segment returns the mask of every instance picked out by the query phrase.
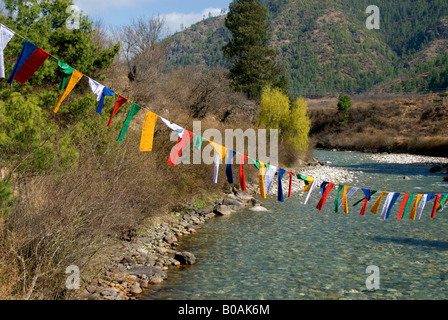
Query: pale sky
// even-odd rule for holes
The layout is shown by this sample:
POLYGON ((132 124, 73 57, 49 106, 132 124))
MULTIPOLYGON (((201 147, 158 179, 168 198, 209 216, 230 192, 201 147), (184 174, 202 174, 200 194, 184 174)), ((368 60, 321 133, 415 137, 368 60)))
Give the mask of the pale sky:
POLYGON ((166 24, 170 33, 174 33, 175 31, 179 31, 182 23, 186 28, 203 19, 203 16, 208 17, 210 12, 212 16, 220 15, 222 9, 227 9, 232 0, 194 0, 190 1, 180 0, 74 0, 74 2, 84 14, 89 16, 93 21, 97 20, 101 20, 105 28, 110 29, 124 25, 129 23, 132 18, 146 17, 150 17, 158 15, 165 17, 166 24))

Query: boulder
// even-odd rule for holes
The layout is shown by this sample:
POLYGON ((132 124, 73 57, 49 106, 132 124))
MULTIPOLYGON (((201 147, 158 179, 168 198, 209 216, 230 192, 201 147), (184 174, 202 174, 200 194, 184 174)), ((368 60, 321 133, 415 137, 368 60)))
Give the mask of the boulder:
POLYGON ((146 274, 147 278, 151 279, 152 276, 156 275, 160 275, 162 279, 166 280, 167 276, 166 274, 160 267, 154 266, 143 266, 139 267, 135 267, 128 270, 128 273, 132 275, 136 275, 141 277, 141 276, 146 274))
POLYGON ((222 205, 238 207, 240 207, 244 204, 243 203, 241 200, 237 199, 224 199, 222 205))
POLYGON ((437 165, 435 166, 433 166, 430 170, 431 173, 436 173, 441 172, 443 168, 441 166, 437 165))
POLYGON ((186 252, 177 252, 174 258, 175 259, 181 263, 183 265, 192 265, 196 263, 196 259, 194 255, 192 253, 186 252))
POLYGON ((233 211, 229 206, 223 205, 219 205, 214 211, 215 214, 225 216, 230 215, 233 211))
POLYGON ((251 208, 249 208, 250 211, 259 212, 265 212, 269 210, 261 206, 255 206, 251 208))
POLYGON ((251 194, 249 192, 245 191, 238 191, 236 194, 236 195, 238 199, 243 201, 247 201, 253 198, 251 194))
POLYGON ((247 203, 252 206, 258 206, 262 205, 262 203, 254 198, 251 198, 247 203))
POLYGON ((130 289, 131 294, 136 295, 140 294, 144 291, 141 288, 140 284, 137 282, 133 284, 130 289))

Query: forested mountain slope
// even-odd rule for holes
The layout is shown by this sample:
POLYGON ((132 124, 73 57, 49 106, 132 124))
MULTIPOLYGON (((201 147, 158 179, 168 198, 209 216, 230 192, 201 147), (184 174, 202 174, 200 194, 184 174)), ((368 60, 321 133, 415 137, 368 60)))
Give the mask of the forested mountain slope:
MULTIPOLYGON (((319 96, 344 92, 358 93, 377 89, 387 91, 437 90, 448 87, 448 3, 444 0, 427 1, 423 0, 403 0, 397 1, 379 0, 374 3, 380 8, 380 30, 369 30, 366 26, 366 9, 372 1, 356 0, 262 0, 268 9, 272 36, 271 45, 279 51, 278 60, 285 66, 290 83, 290 90, 292 95, 319 96)), ((177 33, 170 38, 171 42, 167 55, 167 69, 190 65, 206 65, 210 67, 228 67, 228 63, 222 53, 222 46, 227 42, 229 35, 222 16, 204 20, 181 32, 177 33)))

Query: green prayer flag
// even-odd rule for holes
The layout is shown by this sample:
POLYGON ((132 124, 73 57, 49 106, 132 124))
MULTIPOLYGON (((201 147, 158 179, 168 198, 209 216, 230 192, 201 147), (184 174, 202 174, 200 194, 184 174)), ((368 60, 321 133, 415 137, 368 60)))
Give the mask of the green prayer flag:
POLYGON ((339 196, 340 192, 344 187, 344 185, 339 185, 335 201, 335 212, 338 213, 339 203, 339 196))
POLYGON ((404 219, 409 208, 410 207, 415 196, 415 194, 410 194, 410 195, 406 204, 402 217, 402 219, 404 219))
POLYGON ((258 160, 252 159, 251 159, 253 162, 255 167, 259 170, 260 170, 260 165, 258 160))
POLYGON ((70 66, 59 60, 58 59, 58 64, 61 69, 61 70, 63 73, 63 77, 59 86, 59 90, 64 90, 66 87, 72 74, 75 70, 74 68, 70 66))
POLYGON ((124 139, 129 128, 129 126, 131 122, 135 115, 139 112, 142 107, 135 103, 134 102, 126 118, 122 128, 118 139, 116 140, 119 142, 123 142, 124 139))
POLYGON ((193 147, 198 150, 202 150, 201 149, 203 142, 203 137, 201 136, 195 135, 195 139, 194 142, 193 147))

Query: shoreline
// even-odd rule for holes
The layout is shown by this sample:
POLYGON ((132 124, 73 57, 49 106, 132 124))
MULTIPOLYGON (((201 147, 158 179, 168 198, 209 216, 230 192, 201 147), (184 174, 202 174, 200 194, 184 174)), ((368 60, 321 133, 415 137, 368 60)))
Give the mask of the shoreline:
MULTIPOLYGON (((175 212, 176 222, 163 222, 143 230, 139 236, 127 241, 122 240, 118 241, 119 251, 113 254, 100 277, 89 283, 85 283, 81 291, 75 298, 85 300, 136 300, 144 297, 145 290, 154 284, 159 284, 166 280, 170 269, 195 264, 196 258, 193 253, 176 250, 184 236, 196 234, 203 224, 217 216, 231 215, 243 209, 255 211, 267 211, 259 200, 260 196, 258 185, 248 185, 246 191, 240 191, 233 187, 232 193, 224 194, 220 200, 210 203, 207 207, 198 209, 188 209, 183 212, 175 212)), ((359 181, 355 173, 341 168, 328 166, 316 159, 306 167, 291 171, 323 181, 330 181, 345 184, 359 181)), ((429 167, 436 165, 448 167, 448 158, 443 158, 403 154, 371 154, 372 160, 388 163, 415 163, 429 167)), ((305 185, 303 181, 295 178, 292 184, 292 193, 303 197, 302 189, 305 185)), ((285 175, 282 181, 283 190, 286 195, 289 188, 289 175, 285 175)), ((276 195, 278 190, 278 183, 275 177, 269 195, 276 195)))
MULTIPOLYGON (((193 253, 177 251, 183 237, 197 233, 203 224, 217 216, 230 215, 244 209, 254 211, 267 211, 259 200, 260 196, 258 185, 247 184, 247 191, 240 191, 232 187, 232 193, 223 195, 222 199, 210 204, 204 208, 188 210, 174 214, 177 221, 173 223, 163 222, 143 230, 140 235, 128 241, 123 240, 117 241, 117 249, 104 268, 100 276, 89 282, 83 284, 80 291, 75 298, 81 300, 136 300, 144 297, 145 291, 152 285, 159 284, 166 280, 170 269, 196 264, 196 258, 193 253)), ((296 171, 300 173, 321 180, 338 181, 342 183, 354 181, 356 178, 353 173, 341 168, 329 167, 318 162, 296 171)), ((295 178, 292 184, 292 193, 301 196, 304 182, 295 178)), ((289 191, 289 177, 285 176, 282 181, 284 193, 289 191)), ((274 179, 269 195, 277 195, 277 179, 274 179)))

